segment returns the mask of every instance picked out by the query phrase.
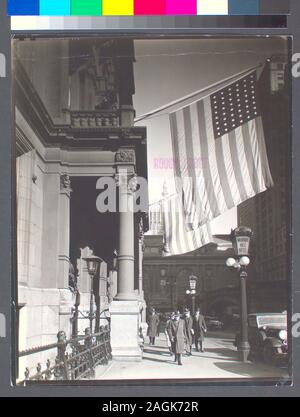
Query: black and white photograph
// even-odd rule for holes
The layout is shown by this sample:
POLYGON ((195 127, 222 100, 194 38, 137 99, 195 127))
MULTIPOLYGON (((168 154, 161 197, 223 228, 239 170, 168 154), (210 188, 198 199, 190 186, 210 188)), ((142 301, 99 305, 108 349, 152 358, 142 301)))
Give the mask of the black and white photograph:
POLYGON ((291 93, 289 69, 290 38, 286 36, 109 36, 89 35, 80 37, 13 37, 12 45, 15 166, 17 319, 15 341, 18 353, 17 384, 25 387, 31 383, 130 381, 244 381, 287 382, 291 380, 290 318, 291 296, 291 93))

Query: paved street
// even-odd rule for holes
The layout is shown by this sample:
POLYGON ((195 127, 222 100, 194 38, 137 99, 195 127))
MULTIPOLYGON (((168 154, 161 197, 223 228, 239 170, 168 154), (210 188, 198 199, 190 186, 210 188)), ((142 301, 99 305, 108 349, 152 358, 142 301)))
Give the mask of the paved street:
POLYGON ((205 353, 193 352, 193 356, 189 357, 183 356, 183 366, 178 366, 169 355, 164 335, 162 334, 157 338, 155 347, 149 346, 147 337, 145 345, 143 361, 139 363, 131 362, 124 362, 112 361, 108 367, 99 367, 96 371, 96 379, 108 380, 119 379, 182 379, 186 378, 193 379, 212 379, 258 378, 288 378, 287 370, 274 367, 261 363, 252 363, 242 364, 237 359, 237 352, 233 345, 233 336, 222 332, 215 332, 208 335, 205 342, 205 353))

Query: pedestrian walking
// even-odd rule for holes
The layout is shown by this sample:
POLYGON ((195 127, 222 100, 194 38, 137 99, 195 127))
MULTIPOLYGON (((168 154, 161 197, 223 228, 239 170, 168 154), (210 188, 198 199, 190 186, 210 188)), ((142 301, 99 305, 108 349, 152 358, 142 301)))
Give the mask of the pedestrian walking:
POLYGON ((175 314, 176 313, 172 312, 168 319, 167 318, 165 329, 165 333, 167 345, 171 356, 174 354, 174 347, 170 337, 170 327, 172 322, 175 318, 175 314))
POLYGON ((171 342, 174 343, 175 362, 178 362, 178 365, 182 366, 182 354, 184 353, 186 340, 186 330, 185 321, 181 318, 180 314, 176 313, 175 318, 171 323, 170 326, 169 334, 171 342))
POLYGON ((204 352, 203 345, 203 344, 207 330, 207 328, 204 317, 201 313, 199 307, 196 311, 193 321, 193 326, 195 342, 195 347, 197 352, 199 352, 199 344, 200 346, 200 352, 204 352))
POLYGON ((186 351, 189 356, 193 355, 192 354, 192 348, 194 331, 193 326, 193 318, 192 318, 189 310, 185 308, 184 317, 185 315, 184 319, 186 328, 186 351))
POLYGON ((158 319, 157 330, 156 336, 159 337, 160 335, 161 318, 159 312, 157 315, 158 319))
POLYGON ((157 330, 159 322, 159 318, 154 308, 151 311, 151 313, 148 319, 148 328, 149 344, 154 346, 155 344, 155 339, 157 335, 157 330))

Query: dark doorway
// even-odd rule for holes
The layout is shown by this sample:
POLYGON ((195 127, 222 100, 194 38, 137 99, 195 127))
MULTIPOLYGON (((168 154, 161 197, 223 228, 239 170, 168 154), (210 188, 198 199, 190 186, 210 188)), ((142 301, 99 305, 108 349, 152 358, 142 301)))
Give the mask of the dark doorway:
POLYGON ((98 213, 96 206, 96 199, 100 192, 96 187, 97 177, 71 177, 72 185, 70 219, 70 256, 72 264, 76 266, 76 261, 80 256, 80 249, 88 246, 94 250, 94 254, 100 257, 106 262, 110 264, 112 260, 113 253, 117 246, 118 217, 117 213, 98 213))

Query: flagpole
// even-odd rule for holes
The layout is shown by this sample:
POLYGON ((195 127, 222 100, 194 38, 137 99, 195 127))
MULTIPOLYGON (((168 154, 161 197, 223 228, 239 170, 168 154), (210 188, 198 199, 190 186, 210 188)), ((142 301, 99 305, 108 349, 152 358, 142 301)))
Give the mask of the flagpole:
POLYGON ((242 71, 232 76, 228 77, 221 81, 214 83, 209 86, 199 90, 184 97, 171 102, 163 106, 153 110, 139 117, 135 118, 134 122, 137 123, 141 121, 157 115, 162 112, 168 109, 193 98, 198 96, 200 94, 210 90, 228 82, 236 78, 241 77, 246 74, 264 66, 266 62, 258 64, 254 67, 242 71))

